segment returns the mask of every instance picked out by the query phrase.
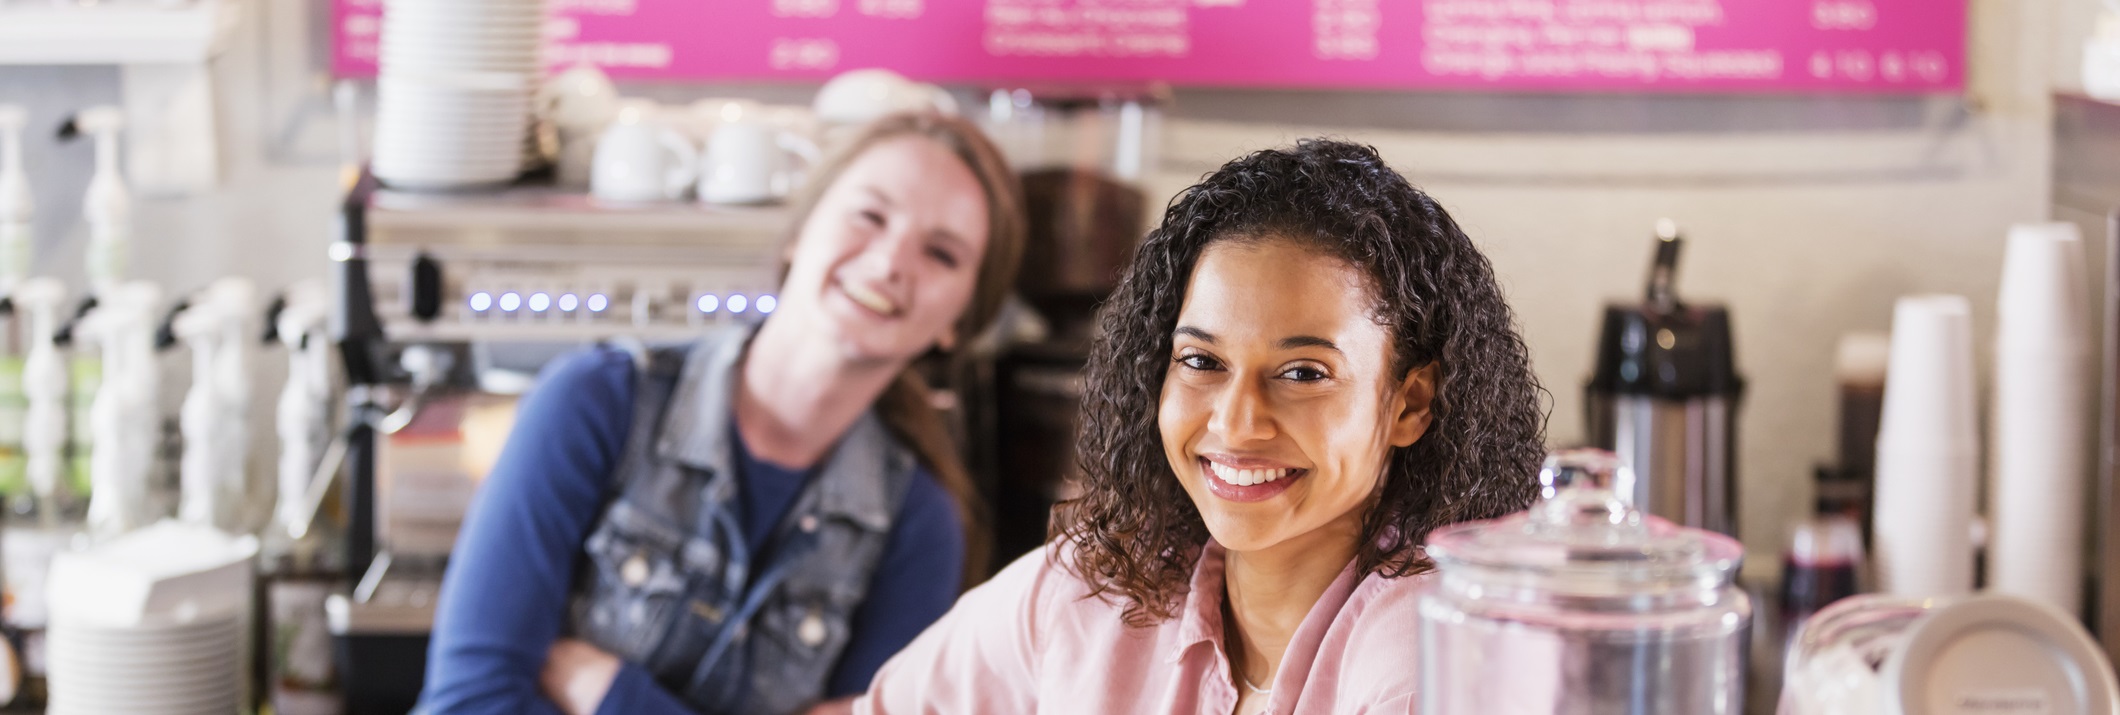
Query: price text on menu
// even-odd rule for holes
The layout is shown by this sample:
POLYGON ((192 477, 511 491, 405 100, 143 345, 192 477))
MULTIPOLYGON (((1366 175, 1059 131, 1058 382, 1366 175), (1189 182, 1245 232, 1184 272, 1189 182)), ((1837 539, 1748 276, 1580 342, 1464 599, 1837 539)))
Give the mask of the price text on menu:
MULTIPOLYGON (((1185 86, 1594 92, 1795 92, 1938 93, 1963 89, 1967 0, 552 0, 546 59, 554 67, 593 63, 622 79, 681 81, 809 81, 857 68, 885 67, 925 81, 975 84, 1162 81, 1185 86)), ((342 76, 374 75, 385 0, 334 0, 334 69, 342 76)))

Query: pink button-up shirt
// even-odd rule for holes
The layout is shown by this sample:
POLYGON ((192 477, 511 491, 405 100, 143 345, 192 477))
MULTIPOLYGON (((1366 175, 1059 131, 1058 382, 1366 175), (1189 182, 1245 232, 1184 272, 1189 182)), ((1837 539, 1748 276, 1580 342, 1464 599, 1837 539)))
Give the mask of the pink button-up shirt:
MULTIPOLYGON (((917 713, 1111 713, 1232 715, 1238 697, 1223 647, 1224 549, 1210 541, 1200 559, 1183 606, 1174 618, 1145 628, 1125 625, 1120 605, 1088 595, 1088 585, 1051 561, 1054 546, 1023 556, 989 582, 965 594, 953 609, 880 669, 869 692, 854 705, 855 713, 902 715, 917 713)), ((1417 594, 1422 579, 1357 575, 1351 562, 1319 598, 1293 635, 1272 683, 1269 714, 1412 714, 1417 676, 1417 594)))

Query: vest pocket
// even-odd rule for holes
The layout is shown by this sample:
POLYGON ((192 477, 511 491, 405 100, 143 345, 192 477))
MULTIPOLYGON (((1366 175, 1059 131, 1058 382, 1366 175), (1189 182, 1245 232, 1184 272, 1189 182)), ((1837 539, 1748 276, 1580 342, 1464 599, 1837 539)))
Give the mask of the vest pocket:
POLYGON ((589 570, 585 592, 577 596, 576 634, 629 662, 644 664, 652 671, 660 671, 657 650, 684 608, 687 581, 681 554, 682 536, 622 500, 615 502, 585 544, 589 570))
POLYGON ((826 681, 850 637, 850 611, 836 608, 828 598, 786 594, 775 598, 756 615, 753 632, 751 680, 753 687, 747 710, 760 713, 793 713, 823 697, 826 681))

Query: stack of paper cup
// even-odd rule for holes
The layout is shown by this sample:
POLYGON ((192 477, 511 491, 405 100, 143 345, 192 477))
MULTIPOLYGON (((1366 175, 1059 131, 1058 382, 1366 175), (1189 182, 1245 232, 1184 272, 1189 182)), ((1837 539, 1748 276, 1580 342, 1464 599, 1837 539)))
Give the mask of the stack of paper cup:
POLYGON ((387 0, 384 5, 373 172, 385 183, 399 188, 444 189, 504 183, 514 178, 525 165, 526 146, 531 137, 532 93, 542 68, 541 51, 546 9, 544 0, 387 0))
POLYGON ((1885 592, 1916 597, 1968 594, 1973 584, 1970 532, 1974 509, 1978 456, 1970 307, 1964 296, 1924 295, 1900 298, 1895 308, 1887 381, 1877 445, 1874 535, 1878 573, 1885 592))
POLYGON ((2080 613, 2084 542, 2083 521, 2088 477, 2090 399, 2096 387, 2090 382, 2089 310, 2081 235, 2073 223, 2017 224, 2010 231, 1999 296, 1992 427, 1990 513, 1993 529, 1988 568, 1991 589, 2046 604, 2070 614, 2080 613))

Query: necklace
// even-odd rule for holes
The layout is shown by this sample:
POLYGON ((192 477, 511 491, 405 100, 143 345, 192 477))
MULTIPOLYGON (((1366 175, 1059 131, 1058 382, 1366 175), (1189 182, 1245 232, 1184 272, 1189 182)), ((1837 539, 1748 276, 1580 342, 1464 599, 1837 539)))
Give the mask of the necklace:
POLYGON ((1267 695, 1272 692, 1271 688, 1262 688, 1253 683, 1249 678, 1248 675, 1240 675, 1241 681, 1245 688, 1251 692, 1262 695, 1267 695))

